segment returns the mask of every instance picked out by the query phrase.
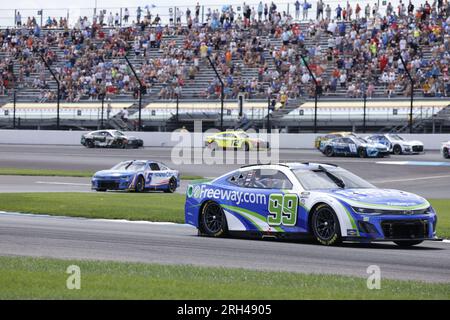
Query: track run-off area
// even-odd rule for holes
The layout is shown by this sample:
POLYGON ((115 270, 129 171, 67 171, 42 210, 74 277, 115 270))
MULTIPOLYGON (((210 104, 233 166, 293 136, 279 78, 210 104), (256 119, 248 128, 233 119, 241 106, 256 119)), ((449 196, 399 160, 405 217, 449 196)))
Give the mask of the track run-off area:
MULTIPOLYGON (((0 216, 0 255, 14 255, 71 259, 88 259, 170 264, 189 264, 201 266, 216 266, 263 270, 334 274, 367 277, 367 266, 379 265, 383 277, 394 279, 417 280, 432 282, 450 282, 450 242, 425 242, 415 248, 403 249, 392 243, 364 244, 347 243, 336 247, 326 247, 307 242, 290 242, 266 240, 245 240, 224 238, 218 239, 198 237, 195 228, 180 224, 120 221, 32 215, 2 212, 0 216)), ((424 154, 393 156, 383 159, 326 157, 316 150, 288 150, 279 151, 279 162, 318 162, 333 163, 351 171, 381 188, 393 188, 416 193, 427 198, 438 199, 450 199, 450 166, 437 151, 429 151, 424 154)), ((95 149, 72 146, 0 145, 0 168, 21 168, 95 171, 109 168, 121 161, 131 159, 151 159, 162 162, 184 174, 213 178, 243 165, 229 164, 217 165, 191 164, 175 165, 171 160, 171 148, 147 148, 135 150, 95 149)), ((0 176, 0 192, 90 192, 90 178, 27 176, 0 176)), ((178 192, 184 193, 188 181, 183 181, 178 192)))

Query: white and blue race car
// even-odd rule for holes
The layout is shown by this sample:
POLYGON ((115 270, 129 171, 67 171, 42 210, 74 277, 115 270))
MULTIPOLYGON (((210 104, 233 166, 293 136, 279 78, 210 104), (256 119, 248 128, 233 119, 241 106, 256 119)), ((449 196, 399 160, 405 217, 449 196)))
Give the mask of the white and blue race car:
POLYGON ((287 164, 246 166, 226 174, 210 182, 205 182, 188 185, 185 207, 185 222, 198 228, 200 234, 215 237, 230 235, 256 237, 295 238, 313 237, 322 245, 333 245, 345 241, 367 242, 392 241, 401 246, 410 246, 418 244, 425 240, 437 240, 436 233, 437 215, 427 200, 417 195, 402 191, 387 189, 379 189, 368 182, 346 170, 330 164, 306 163, 289 163, 287 164))
POLYGON ((364 138, 370 142, 377 143, 385 145, 389 149, 390 153, 398 155, 403 154, 415 154, 424 152, 424 145, 421 141, 415 140, 407 140, 397 134, 375 134, 364 138))
POLYGON ((128 191, 143 192, 147 190, 159 190, 170 193, 175 192, 180 183, 179 171, 170 169, 162 163, 150 160, 128 160, 120 163, 108 170, 103 170, 95 173, 92 179, 92 189, 103 192, 109 190, 123 190, 128 191))
POLYGON ((389 156, 389 151, 388 147, 380 143, 368 141, 358 136, 353 135, 351 136, 339 137, 329 140, 321 141, 319 149, 322 153, 328 157, 337 156, 358 156, 362 158, 369 157, 380 157, 389 156))

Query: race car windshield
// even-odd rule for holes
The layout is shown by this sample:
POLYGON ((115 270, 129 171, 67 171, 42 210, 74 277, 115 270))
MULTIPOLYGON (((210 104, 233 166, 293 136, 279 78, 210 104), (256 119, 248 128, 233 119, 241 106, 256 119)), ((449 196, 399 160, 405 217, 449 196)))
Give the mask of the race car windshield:
POLYGON ((351 189, 356 188, 377 188, 361 178, 346 170, 339 168, 326 169, 328 170, 315 169, 317 170, 299 169, 293 170, 293 171, 297 178, 304 188, 306 190, 334 189, 339 188, 351 189))
POLYGON ((248 138, 248 135, 245 133, 237 133, 237 136, 240 138, 248 138))
POLYGON ((114 135, 119 136, 125 136, 122 132, 118 131, 114 131, 114 135))
POLYGON ((398 135, 392 134, 391 133, 390 137, 395 140, 398 140, 403 141, 404 139, 398 135))
POLYGON ((128 162, 123 162, 119 164, 112 168, 112 170, 123 171, 135 171, 144 169, 144 168, 146 164, 145 162, 131 161, 126 161, 128 162))
POLYGON ((368 142, 364 139, 360 137, 355 137, 356 140, 362 143, 366 143, 368 142))

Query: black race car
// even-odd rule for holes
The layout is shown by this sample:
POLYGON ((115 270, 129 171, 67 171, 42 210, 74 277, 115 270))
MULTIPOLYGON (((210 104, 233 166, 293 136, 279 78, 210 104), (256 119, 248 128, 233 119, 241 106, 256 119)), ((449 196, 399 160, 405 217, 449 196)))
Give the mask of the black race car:
POLYGON ((82 135, 81 140, 81 144, 89 148, 99 147, 118 148, 136 148, 143 147, 143 140, 138 138, 126 135, 120 131, 116 130, 100 130, 98 131, 93 131, 82 135))

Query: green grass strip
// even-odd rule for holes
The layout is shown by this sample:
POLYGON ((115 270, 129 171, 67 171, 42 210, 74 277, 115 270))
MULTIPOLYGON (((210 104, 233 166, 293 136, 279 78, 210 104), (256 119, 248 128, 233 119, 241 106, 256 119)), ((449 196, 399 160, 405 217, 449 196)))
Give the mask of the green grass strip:
MULTIPOLYGON (((86 170, 64 170, 42 169, 15 168, 0 168, 0 175, 21 176, 46 176, 69 177, 92 177, 95 172, 86 170)), ((195 175, 182 175, 181 178, 183 180, 207 180, 202 177, 195 175)))
POLYGON ((450 284, 437 284, 414 281, 402 281, 381 279, 381 290, 368 290, 365 278, 331 275, 257 271, 238 269, 196 267, 187 265, 166 265, 131 263, 45 259, 41 258, 0 257, 1 270, 0 275, 0 299, 194 299, 198 300, 217 299, 266 299, 270 300, 303 299, 449 299, 450 284), (75 265, 80 267, 81 290, 67 290, 66 282, 69 275, 65 272, 70 265, 75 265))
POLYGON ((59 215, 77 217, 115 219, 140 220, 163 222, 169 222, 184 223, 184 209, 185 195, 179 194, 153 193, 141 193, 143 194, 117 192, 113 193, 106 193, 6 193, 0 194, 0 210, 5 211, 40 214, 59 215))

